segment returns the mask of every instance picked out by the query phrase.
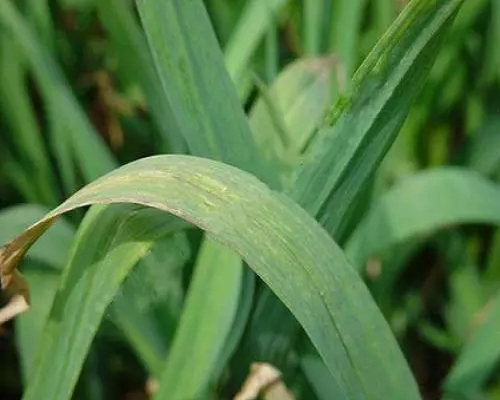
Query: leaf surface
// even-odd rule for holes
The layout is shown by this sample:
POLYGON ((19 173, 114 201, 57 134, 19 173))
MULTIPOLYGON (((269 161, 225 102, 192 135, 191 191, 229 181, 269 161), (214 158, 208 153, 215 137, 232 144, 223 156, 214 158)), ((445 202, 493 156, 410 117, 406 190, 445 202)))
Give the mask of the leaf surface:
MULTIPOLYGON (((272 289, 300 322, 323 358, 334 379, 346 398, 359 399, 420 399, 414 380, 391 332, 359 276, 348 263, 341 250, 321 227, 302 209, 282 195, 272 191, 250 175, 227 165, 205 159, 186 156, 158 156, 137 161, 120 168, 84 188, 5 247, 0 258, 0 263, 3 281, 8 281, 13 270, 28 248, 61 214, 82 206, 99 203, 128 202, 152 207, 172 213, 203 228, 213 237, 236 251, 272 289), (368 377, 379 383, 370 389, 368 377), (340 347, 331 345, 332 341, 342 343, 340 347)), ((30 399, 62 385, 65 389, 59 392, 67 396, 76 375, 63 379, 53 371, 59 383, 36 379, 31 381, 25 399, 30 399)), ((71 316, 66 322, 72 324, 81 323, 78 310, 67 310, 71 316)), ((85 346, 73 338, 67 344, 79 351, 85 346)), ((112 274, 113 269, 99 268, 98 262, 94 267, 95 271, 112 274)), ((53 361, 54 353, 45 351, 43 355, 53 361)), ((44 371, 44 361, 37 364, 37 372, 44 371)), ((71 348, 66 348, 63 353, 71 360, 71 348)), ((59 302, 58 310, 63 313, 65 302, 59 302)), ((98 281, 103 282, 111 278, 102 276, 98 281)), ((55 399, 60 397, 49 395, 44 397, 55 399)), ((122 280, 126 271, 120 269, 122 280)), ((75 255, 75 261, 85 262, 75 255)), ((116 265, 111 258, 108 265, 116 265)))

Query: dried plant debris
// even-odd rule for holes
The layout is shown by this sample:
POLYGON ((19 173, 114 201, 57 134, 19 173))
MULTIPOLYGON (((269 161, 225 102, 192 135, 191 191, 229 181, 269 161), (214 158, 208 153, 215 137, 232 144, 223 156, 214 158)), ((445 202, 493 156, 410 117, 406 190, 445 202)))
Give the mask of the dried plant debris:
POLYGON ((253 400, 260 396, 266 400, 295 400, 295 398, 285 385, 281 379, 281 375, 280 371, 270 364, 264 363, 253 363, 250 369, 250 373, 239 393, 235 396, 233 400, 253 400))

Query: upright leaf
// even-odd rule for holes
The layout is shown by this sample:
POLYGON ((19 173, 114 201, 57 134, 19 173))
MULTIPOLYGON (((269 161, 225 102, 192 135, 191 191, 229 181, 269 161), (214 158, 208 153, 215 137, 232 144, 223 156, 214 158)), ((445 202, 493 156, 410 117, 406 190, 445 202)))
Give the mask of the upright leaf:
MULTIPOLYGON (((190 2, 180 1, 166 2, 157 0, 151 1, 137 0, 138 8, 162 87, 170 102, 171 112, 177 119, 180 132, 185 138, 190 152, 195 155, 216 159, 252 172, 275 187, 279 185, 279 179, 272 162, 266 162, 260 155, 251 134, 250 129, 229 76, 224 66, 224 60, 202 2, 198 0, 190 2)), ((223 314, 218 314, 219 319, 202 319, 197 329, 202 330, 212 330, 211 325, 219 325, 221 332, 229 332, 222 324, 232 324, 223 314)), ((204 371, 207 375, 198 379, 197 383, 203 383, 212 378, 210 368, 221 370, 210 356, 202 359, 197 367, 199 371, 204 371), (201 361, 211 363, 204 368, 201 361)), ((226 339, 224 335, 212 336, 212 347, 219 349, 226 339)), ((227 303, 238 304, 241 298, 234 292, 223 290, 226 294, 234 296, 226 299, 227 303)), ((229 287, 224 270, 218 269, 213 272, 229 287)), ((185 387, 185 390, 197 392, 205 388, 185 387)), ((190 378, 189 372, 186 368, 187 377, 178 377, 179 382, 190 378)), ((244 288, 248 285, 249 276, 244 274, 244 288)), ((234 263, 232 268, 242 268, 241 263, 234 263)), ((232 274, 233 278, 237 279, 242 274, 232 274)), ((231 349, 226 347, 223 353, 227 354, 231 349)), ((171 370, 170 363, 167 363, 166 370, 171 370)), ((192 344, 204 346, 205 342, 192 344)), ((239 286, 239 282, 235 281, 232 285, 239 286)), ((179 338, 176 343, 184 344, 179 338)), ((229 256, 220 255, 223 260, 229 256)), ((241 327, 235 327, 241 334, 241 327)), ((216 301, 215 297, 209 299, 216 301)))
MULTIPOLYGON (((319 130, 306 151, 302 164, 296 171, 296 180, 289 191, 290 195, 311 214, 336 238, 344 241, 361 193, 369 187, 369 181, 397 134, 436 57, 440 42, 461 4, 461 0, 449 0, 438 2, 431 0, 416 0, 411 2, 376 46, 355 75, 350 93, 340 98, 329 114, 324 127, 319 130)), ((283 314, 275 320, 273 331, 294 337, 296 332, 291 329, 285 332, 280 329, 286 324, 276 322, 291 317, 287 314, 283 314)), ((269 303, 261 306, 269 311, 276 309, 272 298, 267 297, 261 301, 269 303)), ((361 379, 372 380, 371 374, 368 370, 365 377, 364 372, 359 372, 361 379)))
POLYGON ((268 27, 275 23, 280 11, 289 0, 248 0, 224 50, 227 69, 234 83, 238 87, 248 71, 248 66, 250 65, 253 54, 264 37, 268 27))
POLYGON ((184 297, 182 277, 183 267, 190 255, 189 242, 184 232, 176 232, 170 235, 159 238, 145 257, 139 260, 137 265, 128 276, 110 306, 110 319, 121 331, 143 363, 148 372, 155 377, 160 376, 177 325, 184 297))
POLYGON ((319 55, 321 47, 322 21, 324 13, 324 0, 312 0, 304 2, 303 20, 304 53, 307 55, 319 55))
POLYGON ((420 91, 435 58, 442 38, 461 4, 462 0, 445 0, 437 3, 433 0, 415 0, 409 4, 366 59, 353 78, 353 88, 349 94, 339 100, 328 116, 326 126, 319 131, 308 152, 309 160, 297 171, 297 180, 291 195, 312 214, 317 216, 324 226, 338 237, 345 223, 343 219, 359 192, 366 184, 394 140, 405 119, 416 96, 420 91))
POLYGON ((340 58, 344 70, 345 78, 350 79, 356 69, 360 54, 359 49, 359 41, 363 14, 367 1, 365 0, 339 0, 334 2, 331 19, 332 23, 330 35, 330 41, 329 50, 336 53, 340 58))
POLYGON ((32 290, 31 295, 32 301, 32 305, 28 311, 19 316, 16 322, 16 329, 15 331, 17 348, 20 359, 22 375, 24 384, 27 385, 30 377, 35 368, 36 354, 43 335, 44 326, 50 312, 59 282, 60 274, 58 270, 36 267, 31 260, 25 267, 24 274, 32 290))
POLYGON ((147 103, 151 109, 152 116, 158 128, 160 137, 163 138, 163 149, 167 150, 171 148, 170 152, 181 153, 185 151, 185 143, 175 115, 172 115, 167 93, 158 83, 159 78, 153 64, 153 60, 147 46, 146 40, 134 18, 131 7, 127 2, 119 0, 104 0, 95 2, 100 19, 110 36, 120 63, 119 67, 132 79, 138 81, 143 89, 147 103))
POLYGON ((242 270, 239 266, 242 262, 237 254, 218 249, 221 245, 208 239, 203 244, 198 256, 196 268, 198 270, 191 282, 184 309, 175 337, 166 367, 160 378, 161 386, 153 399, 179 400, 200 398, 206 396, 209 388, 209 378, 225 343, 217 337, 227 337, 237 309, 237 303, 227 302, 228 298, 238 298, 241 286, 233 284, 241 281, 242 270), (221 321, 220 325, 204 323, 202 319, 221 321), (225 272, 222 276, 214 271, 221 269, 225 272), (197 360, 187 364, 186 360, 197 360), (201 331, 200 327, 207 327, 201 331), (186 372, 181 371, 186 368, 186 372), (224 319, 228 320, 225 324, 224 319))
POLYGON ((264 88, 261 95, 254 104, 250 112, 249 120, 254 137, 262 154, 272 153, 268 157, 278 157, 280 161, 290 167, 298 165, 301 161, 303 151, 311 137, 321 123, 332 100, 330 88, 331 84, 332 71, 336 70, 337 60, 333 57, 318 57, 299 60, 286 67, 272 84, 266 92, 264 88))
POLYGON ((216 159, 254 173, 266 182, 274 186, 280 185, 270 165, 260 158, 249 127, 230 78, 225 68, 222 54, 205 10, 201 1, 152 1, 138 0, 138 7, 151 50, 164 92, 169 96, 173 114, 179 121, 178 125, 187 141, 191 154, 216 159))
POLYGON ((29 94, 26 85, 26 68, 24 60, 11 35, 2 32, 0 39, 0 79, 2 83, 0 87, 0 101, 3 116, 9 125, 12 132, 11 139, 15 146, 22 164, 31 180, 30 186, 36 189, 38 197, 32 200, 42 202, 53 207, 57 201, 53 179, 52 181, 48 154, 39 129, 34 111, 31 106, 29 94))
POLYGON ((28 62, 40 88, 49 111, 56 120, 58 132, 69 137, 72 153, 79 165, 87 181, 91 181, 116 167, 117 163, 91 125, 78 103, 58 66, 47 51, 36 39, 35 35, 9 0, 0 2, 0 23, 13 37, 28 62))

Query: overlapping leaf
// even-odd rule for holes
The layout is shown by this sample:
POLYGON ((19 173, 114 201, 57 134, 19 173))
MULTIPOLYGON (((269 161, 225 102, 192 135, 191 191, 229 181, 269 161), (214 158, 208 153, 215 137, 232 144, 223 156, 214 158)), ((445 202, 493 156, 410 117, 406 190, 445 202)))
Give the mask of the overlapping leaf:
MULTIPOLYGON (((138 161, 125 166, 90 184, 26 231, 4 249, 1 259, 3 279, 8 278, 26 250, 60 214, 82 206, 94 203, 129 202, 155 207, 184 218, 207 230, 212 236, 237 251, 291 310, 302 325, 323 358, 338 386, 346 398, 366 398, 375 399, 402 398, 419 399, 418 392, 405 361, 387 325, 358 275, 347 262, 342 252, 321 228, 299 207, 240 170, 208 160, 183 156, 161 156, 138 161), (378 386, 370 388, 366 386, 367 371, 377 369, 378 386), (343 347, 331 347, 332 338, 341 343, 343 347)), ((30 399, 41 393, 47 393, 49 398, 56 399, 56 392, 66 397, 79 370, 72 369, 67 378, 56 382, 40 381, 41 374, 35 374, 25 398, 30 399)), ((79 318, 80 311, 67 309, 56 300, 56 315, 69 314, 63 320, 71 326, 83 323, 79 318)), ((62 341, 60 335, 58 346, 73 360, 72 351, 82 352, 80 340, 62 341)), ((112 278, 114 269, 94 267, 87 268, 83 274, 90 277, 92 272, 111 276, 99 276, 98 283, 112 278)), ((87 285, 95 284, 96 279, 80 279, 75 283, 84 287, 74 292, 76 296, 82 296, 87 285)), ((76 276, 66 277, 67 286, 60 296, 67 296, 76 276)), ((83 255, 73 258, 84 265, 85 261, 83 255)), ((36 366, 41 370, 45 368, 43 361, 36 366)), ((126 271, 121 269, 119 276, 122 280, 126 271)), ((44 355, 47 359, 53 356, 45 350, 44 355)), ((92 299, 86 299, 85 304, 93 303, 92 299)), ((96 319, 102 310, 95 310, 96 319)), ((53 329, 62 329, 56 322, 53 329)), ((52 376, 61 377, 61 370, 52 376)), ((70 371, 66 366, 60 365, 66 371, 70 371)), ((118 286, 118 277, 113 279, 118 286)))

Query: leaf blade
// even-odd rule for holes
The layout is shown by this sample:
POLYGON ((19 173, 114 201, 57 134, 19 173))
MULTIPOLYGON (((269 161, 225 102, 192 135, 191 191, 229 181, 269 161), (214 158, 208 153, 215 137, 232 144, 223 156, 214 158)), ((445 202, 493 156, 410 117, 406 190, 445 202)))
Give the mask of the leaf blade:
MULTIPOLYGON (((186 219, 209 231, 211 235, 238 252, 293 312, 315 344, 333 376, 347 397, 367 398, 368 389, 365 382, 360 381, 367 369, 382 368, 377 375, 378 387, 370 393, 370 399, 406 398, 419 399, 418 390, 390 330, 360 278, 346 260, 342 252, 316 222, 299 207, 285 197, 274 192, 248 174, 223 164, 208 160, 185 156, 158 156, 135 162, 121 168, 88 186, 21 235, 4 250, 0 265, 4 275, 9 273, 31 242, 35 240, 59 214, 87 204, 114 202, 131 202, 159 208, 186 219), (334 338, 344 345, 339 348, 329 345, 334 338), (302 231, 305 236, 294 234, 302 231), (332 261, 337 267, 332 270, 332 261), (157 185, 160 178, 163 185, 157 185)), ((25 399, 29 399, 38 391, 37 384, 32 384, 25 399)))

